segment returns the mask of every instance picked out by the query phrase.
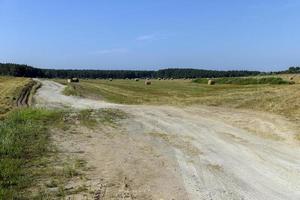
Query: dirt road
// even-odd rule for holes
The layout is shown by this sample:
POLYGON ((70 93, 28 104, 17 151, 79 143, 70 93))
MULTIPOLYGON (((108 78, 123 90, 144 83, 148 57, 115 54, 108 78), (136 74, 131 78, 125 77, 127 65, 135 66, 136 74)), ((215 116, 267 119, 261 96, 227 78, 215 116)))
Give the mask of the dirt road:
POLYGON ((122 121, 122 126, 112 134, 112 130, 90 131, 83 128, 77 131, 88 132, 89 138, 75 135, 64 140, 58 139, 63 145, 85 152, 84 157, 95 169, 92 173, 94 179, 105 181, 106 185, 95 181, 91 183, 95 189, 99 188, 99 199, 110 199, 117 193, 127 194, 124 199, 210 199, 270 199, 275 200, 300 199, 300 147, 294 137, 298 130, 294 124, 278 116, 268 114, 249 111, 210 107, 198 106, 179 108, 163 106, 133 106, 119 105, 75 97, 67 97, 61 93, 64 86, 51 81, 41 80, 43 85, 36 94, 37 106, 56 107, 70 107, 76 109, 91 108, 96 109, 110 107, 121 109, 131 116, 127 119, 122 121), (122 181, 124 188, 120 190, 121 185, 122 181))

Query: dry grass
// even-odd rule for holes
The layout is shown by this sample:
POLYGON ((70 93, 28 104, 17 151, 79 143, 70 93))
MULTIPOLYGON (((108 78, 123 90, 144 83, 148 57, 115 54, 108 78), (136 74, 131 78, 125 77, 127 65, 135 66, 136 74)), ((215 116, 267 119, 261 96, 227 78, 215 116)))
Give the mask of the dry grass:
POLYGON ((28 85, 32 80, 27 78, 4 77, 2 77, 0 76, 0 117, 2 117, 14 107, 16 102, 15 102, 24 86, 28 85))
POLYGON ((293 77, 293 78, 292 82, 293 81, 296 83, 300 83, 300 74, 284 74, 282 75, 277 75, 280 77, 286 80, 290 81, 290 78, 293 77))
MULTIPOLYGON (((105 80, 82 80, 79 87, 76 88, 82 97, 86 97, 93 96, 94 98, 103 99, 112 102, 124 104, 138 104, 161 105, 168 105, 183 106, 199 104, 213 106, 223 106, 227 107, 248 109, 261 111, 265 111, 278 114, 283 115, 293 120, 300 120, 300 83, 300 76, 294 78, 296 85, 221 85, 209 86, 209 85, 193 83, 189 80, 166 80, 160 81, 156 80, 152 80, 152 85, 145 86, 143 81, 137 82, 133 80, 115 80, 112 82, 105 80)), ((284 78, 290 77, 290 75, 280 75, 284 78)), ((63 79, 58 82, 65 82, 63 79)))

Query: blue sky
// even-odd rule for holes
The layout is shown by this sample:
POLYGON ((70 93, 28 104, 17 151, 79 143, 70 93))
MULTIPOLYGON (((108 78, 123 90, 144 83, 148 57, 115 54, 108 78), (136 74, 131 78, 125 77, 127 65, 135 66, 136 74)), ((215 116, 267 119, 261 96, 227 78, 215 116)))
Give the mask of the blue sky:
POLYGON ((293 65, 300 65, 300 0, 294 0, 134 0, 50 0, 46 1, 36 0, 0 0, 0 62, 7 62, 24 63, 38 67, 57 68, 125 69, 155 69, 171 67, 186 67, 210 69, 241 69, 270 71, 271 70, 280 70, 293 65))

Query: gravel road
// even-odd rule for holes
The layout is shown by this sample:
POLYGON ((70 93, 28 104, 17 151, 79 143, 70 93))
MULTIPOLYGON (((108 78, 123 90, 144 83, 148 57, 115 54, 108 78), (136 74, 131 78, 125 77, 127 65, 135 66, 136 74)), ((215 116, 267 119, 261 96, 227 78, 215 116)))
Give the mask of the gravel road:
MULTIPOLYGON (((293 138, 298 130, 296 125, 279 116, 257 112, 214 107, 196 106, 182 108, 163 106, 152 106, 138 105, 134 106, 120 105, 63 95, 64 86, 49 80, 40 80, 42 84, 35 97, 36 105, 42 107, 68 107, 76 109, 90 108, 94 109, 105 108, 118 108, 130 114, 131 117, 122 122, 122 127, 131 139, 121 139, 113 142, 124 146, 125 154, 137 158, 136 162, 128 162, 122 169, 127 176, 140 187, 132 189, 143 191, 148 194, 148 199, 203 199, 211 200, 237 199, 262 200, 266 199, 275 200, 300 199, 300 144, 293 138), (144 152, 135 148, 151 145, 152 151, 144 147, 144 152), (163 163, 159 166, 155 164, 159 159, 163 163), (156 155, 150 159, 149 152, 156 155), (131 172, 134 167, 136 176, 131 172), (128 144, 133 146, 127 148, 128 144)), ((81 147, 84 151, 90 153, 87 157, 100 172, 104 170, 103 161, 99 152, 104 152, 103 148, 111 148, 98 145, 90 147, 88 141, 81 147)), ((116 158, 106 165, 114 167, 116 162, 125 158, 108 152, 116 158)))

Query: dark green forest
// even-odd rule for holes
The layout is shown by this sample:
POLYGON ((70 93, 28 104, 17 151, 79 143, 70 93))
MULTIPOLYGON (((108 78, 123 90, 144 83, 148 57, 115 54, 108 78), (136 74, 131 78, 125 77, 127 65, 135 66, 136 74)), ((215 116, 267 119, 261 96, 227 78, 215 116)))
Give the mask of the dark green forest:
POLYGON ((300 73, 300 67, 293 67, 295 66, 291 67, 287 70, 282 72, 279 73, 300 73))
MULTIPOLYGON (((74 77, 81 78, 90 78, 94 79, 98 78, 102 79, 111 78, 117 79, 136 78, 175 78, 173 79, 182 78, 207 78, 230 77, 236 77, 258 75, 262 73, 258 71, 237 70, 227 71, 210 70, 196 69, 187 69, 175 68, 163 69, 155 71, 129 70, 87 70, 83 69, 77 70, 72 70, 44 69, 36 68, 26 65, 14 64, 10 63, 0 64, 0 75, 23 77, 55 78, 70 78, 74 77)), ((292 73, 300 72, 300 68, 294 67, 289 69, 292 73)))

